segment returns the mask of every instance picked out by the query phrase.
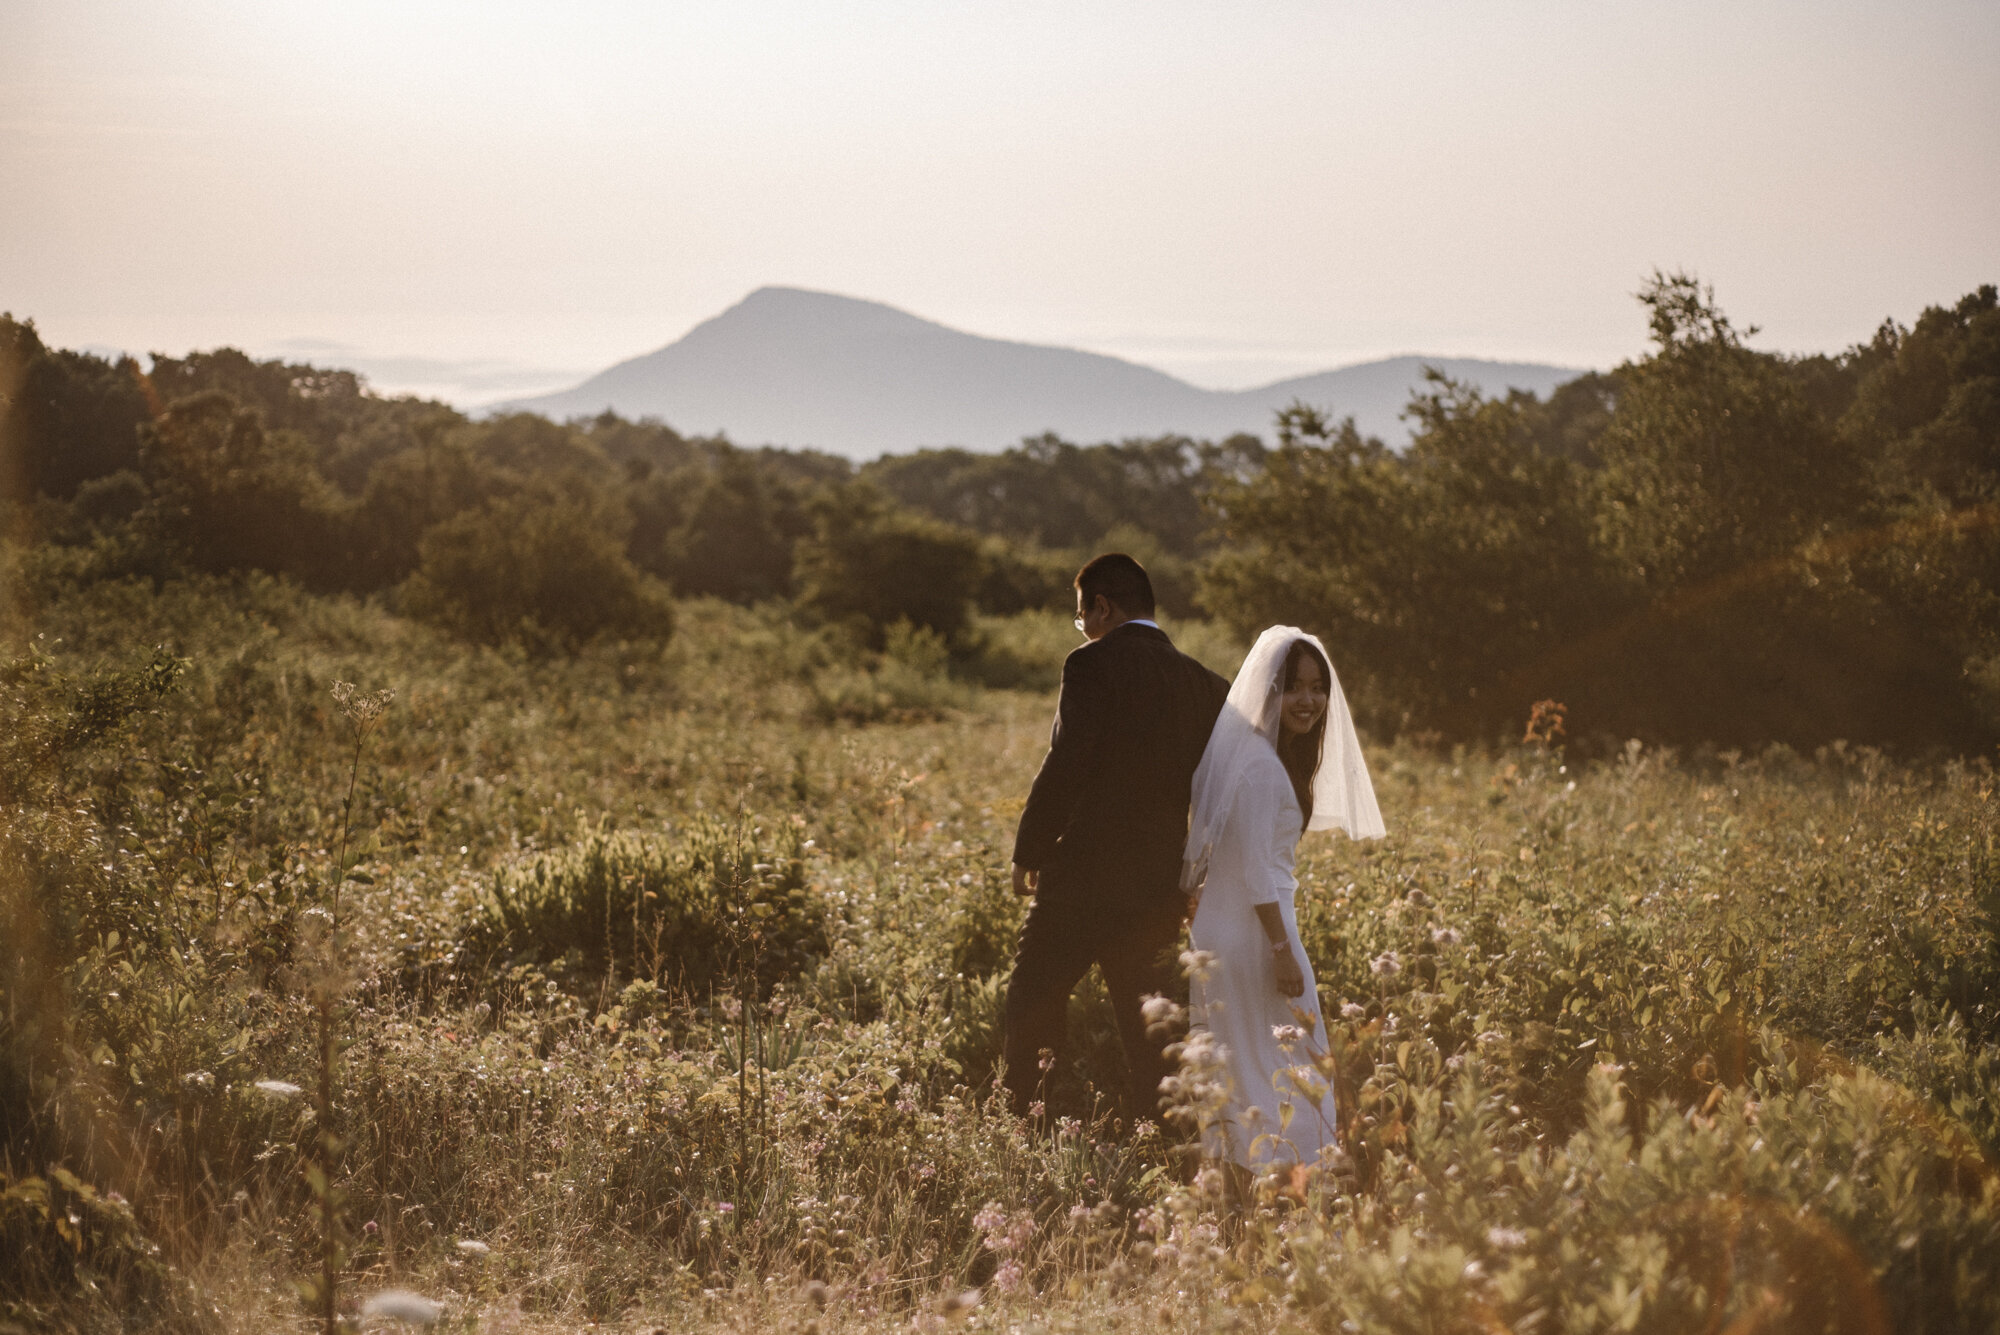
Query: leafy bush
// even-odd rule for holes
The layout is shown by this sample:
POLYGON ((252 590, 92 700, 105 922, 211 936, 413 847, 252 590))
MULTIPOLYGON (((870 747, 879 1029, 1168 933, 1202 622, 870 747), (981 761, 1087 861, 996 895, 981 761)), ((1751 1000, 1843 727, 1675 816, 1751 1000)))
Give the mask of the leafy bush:
MULTIPOLYGON (((963 676, 991 688, 1047 692, 1059 686, 1064 659, 1084 642, 1068 613, 1039 609, 1008 616, 975 616, 963 641, 966 646, 956 668, 963 676)), ((1178 648, 1227 678, 1233 676, 1247 650, 1245 644, 1228 628, 1216 622, 1170 619, 1162 624, 1178 648)))
POLYGON ((197 1331, 207 1327, 206 1314, 192 1285, 160 1258, 160 1248, 144 1236, 128 1203, 116 1192, 102 1192, 59 1165, 43 1176, 12 1177, 0 1170, 0 1250, 9 1260, 0 1271, 0 1320, 26 1328, 54 1329, 76 1313, 64 1311, 66 1299, 79 1291, 91 1295, 91 1324, 103 1329, 125 1328, 136 1319, 155 1329, 197 1331))
POLYGON ((633 568, 605 512, 580 500, 515 496, 458 514, 427 531, 420 545, 420 566, 402 588, 402 604, 409 613, 475 642, 492 645, 515 644, 533 653, 570 653, 598 636, 665 639, 673 628, 672 609, 663 589, 633 568))
POLYGON ((106 839, 77 806, 78 773, 94 745, 113 736, 173 689, 185 665, 160 651, 143 668, 67 674, 38 646, 22 657, 0 665, 0 856, 0 926, 7 944, 0 957, 0 1145, 32 1164, 62 1158, 88 1140, 88 1118, 70 1118, 56 1077, 72 1065, 74 972, 106 933, 150 933, 160 926, 160 911, 106 864, 106 839))
POLYGON ((1046 692, 1059 686, 1063 661, 1082 641, 1070 620, 1051 609, 1035 609, 1007 616, 975 615, 964 638, 968 649, 961 669, 967 677, 989 688, 1046 692))
POLYGON ((323 588, 332 581, 343 511, 338 497, 315 469, 303 442, 291 435, 266 431, 261 415, 220 391, 209 391, 176 401, 140 432, 140 459, 151 493, 136 517, 141 528, 155 543, 194 571, 209 573, 250 570, 289 574, 323 588))
POLYGON ((865 489, 853 486, 831 494, 822 501, 813 532, 797 549, 796 576, 800 605, 826 618, 855 625, 871 646, 880 648, 890 626, 903 620, 953 640, 965 626, 982 567, 979 541, 969 533, 889 505, 865 489))
POLYGON ((1001 616, 1058 608, 1071 600, 1073 578, 1082 561, 1069 551, 1052 551, 988 535, 981 543, 981 568, 974 600, 982 613, 1001 616))
POLYGON ((766 985, 798 974, 826 949, 825 910, 806 889, 795 831, 775 850, 760 842, 761 831, 703 818, 675 831, 656 833, 593 831, 566 849, 538 855, 494 874, 483 916, 472 925, 473 952, 553 963, 573 956, 594 973, 647 977, 698 995, 713 986, 766 985))
MULTIPOLYGON (((689 476, 690 469, 673 474, 673 486, 687 493, 676 506, 678 521, 659 536, 656 566, 682 595, 713 595, 744 603, 787 596, 792 592, 794 548, 809 524, 796 489, 744 452, 726 447, 714 467, 689 476)), ((655 488, 664 490, 669 482, 659 479, 655 488)))
POLYGON ((839 664, 822 669, 813 679, 813 713, 822 722, 874 723, 889 719, 910 720, 935 717, 970 703, 970 691, 950 678, 950 652, 942 636, 935 631, 900 619, 887 628, 883 650, 873 665, 839 664))

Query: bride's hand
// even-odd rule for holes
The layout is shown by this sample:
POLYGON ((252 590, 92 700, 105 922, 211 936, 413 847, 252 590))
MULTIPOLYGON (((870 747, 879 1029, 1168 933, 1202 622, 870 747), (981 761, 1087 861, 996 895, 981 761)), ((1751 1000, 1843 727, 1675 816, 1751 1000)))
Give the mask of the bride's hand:
POLYGON ((1275 969, 1277 990, 1280 995, 1289 998, 1296 998, 1304 994, 1305 984, 1303 971, 1289 942, 1282 947, 1273 949, 1273 961, 1275 969))

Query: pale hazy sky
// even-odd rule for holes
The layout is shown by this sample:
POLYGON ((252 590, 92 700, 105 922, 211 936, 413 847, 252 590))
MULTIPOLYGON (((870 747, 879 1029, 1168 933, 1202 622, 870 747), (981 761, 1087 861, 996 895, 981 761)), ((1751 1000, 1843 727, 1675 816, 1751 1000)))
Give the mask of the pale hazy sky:
POLYGON ((871 297, 972 332, 1109 351, 1225 387, 1406 351, 1607 366, 1642 350, 1645 324, 1630 295, 1653 266, 1694 269, 1777 350, 1834 350, 2000 276, 2000 2, 1618 3, 1189 3, 796 1, 512 3, 0 0, 0 308, 32 318, 55 344, 175 352, 224 344, 367 369, 383 389, 422 388, 472 400, 549 387, 668 342, 765 283, 871 297))

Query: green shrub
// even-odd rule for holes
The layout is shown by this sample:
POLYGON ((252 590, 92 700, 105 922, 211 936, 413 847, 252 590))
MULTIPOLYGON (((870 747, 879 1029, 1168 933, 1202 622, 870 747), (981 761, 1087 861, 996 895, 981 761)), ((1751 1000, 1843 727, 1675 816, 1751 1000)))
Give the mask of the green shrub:
POLYGON ((889 627, 903 620, 953 640, 965 626, 981 573, 980 541, 968 532, 892 506, 861 487, 851 487, 830 493, 821 502, 813 534, 798 544, 795 573, 800 605, 829 620, 854 624, 873 647, 881 648, 889 627))
POLYGON ((333 564, 344 514, 341 498, 315 469, 306 443, 290 432, 266 430, 262 415, 220 390, 208 390, 177 401, 140 431, 140 457, 150 493, 135 517, 140 531, 188 570, 209 573, 250 570, 289 574, 319 588, 336 582, 333 564))
POLYGON ((98 1329, 133 1329, 138 1322, 159 1331, 201 1331, 212 1325, 191 1284, 160 1258, 160 1248, 142 1234, 131 1206, 116 1192, 103 1192, 60 1166, 41 1176, 12 1177, 0 1170, 0 1252, 8 1261, 0 1270, 0 1329, 75 1329, 81 1322, 98 1329))
POLYGON ((667 832, 593 830, 568 847, 533 857, 494 873, 481 916, 468 927, 473 954, 552 963, 574 958, 594 973, 647 977, 697 995, 712 987, 766 985, 798 974, 827 949, 825 910, 806 888, 796 831, 788 827, 774 848, 757 829, 699 817, 667 832))
POLYGON ((987 535, 981 542, 981 571, 975 597, 978 608, 987 615, 1003 617, 1062 606, 1073 597, 1072 579, 1082 562, 1069 551, 1050 551, 1028 543, 987 535))
MULTIPOLYGON (((1059 685, 1064 659, 1084 642, 1069 613, 1046 608, 1004 616, 976 615, 962 640, 964 647, 956 666, 961 675, 991 688, 1030 691, 1052 691, 1059 685)), ((1178 648, 1228 678, 1240 667, 1247 646, 1226 627, 1213 621, 1171 618, 1161 623, 1178 648)))
POLYGON ((835 664, 819 671, 813 678, 813 714, 822 722, 872 723, 892 719, 904 721, 940 717, 949 710, 967 707, 973 692, 950 677, 950 652, 942 636, 930 628, 899 620, 886 629, 883 650, 873 665, 835 664))
POLYGON ((627 558, 615 526, 599 508, 571 499, 516 496, 458 514, 427 531, 420 545, 420 566, 402 588, 401 605, 410 614, 469 640, 490 645, 516 644, 532 653, 571 653, 594 638, 666 639, 673 627, 672 607, 662 586, 639 572, 627 558))
POLYGON ((967 646, 960 670, 969 678, 991 688, 1042 692, 1054 690, 1059 685, 1064 658, 1083 642, 1070 619, 1050 607, 1003 616, 975 615, 963 640, 967 646))

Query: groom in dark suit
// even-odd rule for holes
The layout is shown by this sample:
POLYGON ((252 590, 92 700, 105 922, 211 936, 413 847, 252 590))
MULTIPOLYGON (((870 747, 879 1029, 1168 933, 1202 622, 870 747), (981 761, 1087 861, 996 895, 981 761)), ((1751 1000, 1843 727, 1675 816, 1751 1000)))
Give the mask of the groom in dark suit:
POLYGON ((1013 1110, 1026 1117, 1036 1111, 1045 1077, 1041 1059, 1061 1046, 1070 992, 1094 963, 1099 967, 1116 1014, 1130 1075, 1134 1116, 1157 1113, 1159 1081, 1170 1071, 1158 1041, 1148 1037, 1140 1006, 1146 994, 1171 992, 1187 899, 1178 889, 1192 779, 1229 686, 1225 680, 1177 650, 1154 622, 1154 598, 1148 574, 1130 555, 1105 554, 1085 565, 1075 578, 1078 627, 1089 640, 1066 659, 1051 744, 1022 814, 1013 855, 1014 893, 1034 898, 1022 930, 1005 1006, 1006 1082, 1013 1110))

